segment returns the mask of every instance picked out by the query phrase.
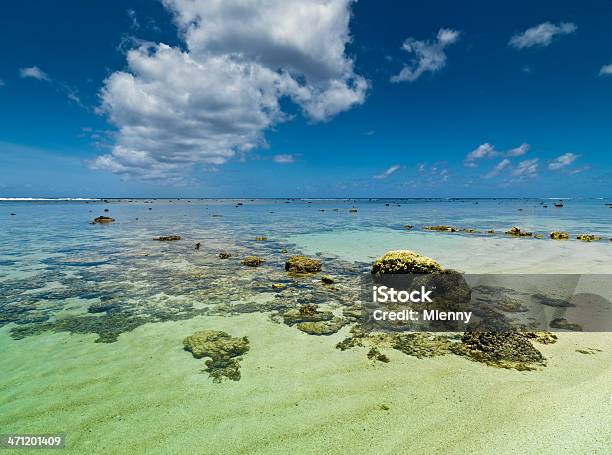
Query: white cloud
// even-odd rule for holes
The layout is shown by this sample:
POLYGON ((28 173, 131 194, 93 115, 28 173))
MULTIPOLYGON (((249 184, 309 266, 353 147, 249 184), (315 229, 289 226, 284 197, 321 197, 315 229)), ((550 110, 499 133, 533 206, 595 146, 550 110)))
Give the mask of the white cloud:
POLYGON ((508 150, 505 154, 505 156, 512 157, 516 157, 525 155, 530 149, 531 147, 528 143, 524 143, 520 145, 520 146, 513 149, 508 150))
POLYGON ((273 156, 273 161, 280 164, 287 164, 294 163, 296 160, 296 155, 290 154, 277 154, 273 156))
POLYGON ((513 170, 512 173, 513 176, 522 178, 523 177, 535 177, 537 174, 539 158, 535 158, 533 159, 521 161, 513 170))
POLYGON ((498 151, 491 143, 483 143, 467 154, 464 160, 464 165, 467 167, 477 167, 476 161, 482 159, 489 159, 502 156, 507 157, 516 157, 525 155, 530 150, 531 146, 526 143, 524 143, 517 147, 506 151, 498 151))
POLYGON ((164 5, 171 11, 180 34, 186 44, 185 50, 162 44, 143 44, 127 53, 127 70, 115 72, 108 77, 101 92, 102 110, 118 128, 115 146, 110 154, 99 157, 91 163, 92 167, 147 178, 178 178, 196 164, 221 164, 254 148, 266 146, 264 132, 276 124, 290 119, 281 109, 280 98, 291 99, 311 121, 326 121, 338 114, 364 102, 368 86, 364 78, 354 73, 353 62, 344 51, 350 39, 349 22, 353 0, 280 0, 228 2, 221 0, 163 0, 164 5))
POLYGON ((396 75, 391 78, 391 82, 396 82, 407 81, 411 82, 416 81, 424 72, 437 72, 446 66, 447 57, 445 51, 446 47, 456 42, 459 38, 460 32, 456 30, 443 28, 438 31, 435 41, 428 40, 420 41, 413 38, 406 39, 402 45, 402 49, 410 54, 414 54, 414 58, 410 65, 405 65, 403 69, 396 75))
POLYGON ((612 75, 612 64, 602 66, 599 72, 600 77, 601 76, 608 75, 612 75))
POLYGON ((391 166, 383 172, 379 174, 373 176, 373 178, 378 179, 383 179, 389 176, 395 172, 400 169, 401 166, 398 164, 396 164, 391 166))
POLYGON ((488 143, 483 143, 473 150, 466 155, 465 160, 466 163, 472 163, 478 159, 498 157, 501 153, 497 151, 492 144, 488 143))
POLYGON ((488 179, 493 178, 500 174, 503 170, 507 168, 510 164, 511 163, 509 159, 506 158, 501 161, 488 173, 484 175, 483 174, 483 178, 488 179))
POLYGON ((22 78, 33 78, 38 80, 42 80, 49 81, 50 79, 46 73, 36 66, 20 68, 19 73, 22 78))
POLYGON ((529 48, 535 46, 545 47, 551 44, 555 37, 571 34, 577 30, 577 26, 573 23, 560 22, 558 26, 550 22, 546 22, 530 28, 521 33, 512 36, 508 44, 517 49, 529 48))
POLYGON ((576 161, 579 157, 581 156, 573 153, 569 152, 564 154, 557 157, 551 161, 550 161, 548 165, 548 169, 555 171, 566 167, 570 165, 576 161))

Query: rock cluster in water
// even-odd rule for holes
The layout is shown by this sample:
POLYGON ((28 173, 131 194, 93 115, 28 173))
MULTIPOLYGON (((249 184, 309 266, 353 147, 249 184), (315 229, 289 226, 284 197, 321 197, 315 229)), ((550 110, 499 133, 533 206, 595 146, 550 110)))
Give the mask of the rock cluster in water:
POLYGON ((181 240, 181 236, 179 235, 170 235, 168 236, 162 236, 156 237, 152 240, 161 241, 176 241, 181 240))
POLYGON ((116 221, 113 218, 105 216, 100 216, 96 218, 89 224, 105 224, 110 223, 116 221))
POLYGON ((237 381, 241 379, 240 368, 240 364, 241 356, 249 351, 249 341, 247 337, 233 337, 225 332, 212 330, 204 330, 187 337, 183 340, 184 349, 192 353, 193 356, 198 359, 205 357, 211 358, 205 362, 207 368, 206 370, 213 379, 214 382, 220 382, 225 378, 237 381))
POLYGON ((550 233, 550 238, 556 240, 565 240, 569 239, 569 235, 567 232, 561 231, 554 231, 550 233))
POLYGON ((374 262, 371 271, 372 274, 424 274, 438 272, 443 270, 439 263, 432 259, 408 250, 397 250, 390 251, 374 262))
POLYGON ((247 256, 241 261, 243 265, 245 265, 251 267, 257 267, 265 262, 265 259, 255 256, 247 256))
POLYGON ((321 271, 321 261, 304 256, 296 255, 288 258, 285 264, 285 270, 289 272, 300 274, 312 273, 316 273, 321 271))
POLYGON ((520 228, 515 226, 510 229, 511 230, 506 231, 506 234, 509 235, 516 237, 532 237, 534 233, 530 232, 522 231, 520 228))

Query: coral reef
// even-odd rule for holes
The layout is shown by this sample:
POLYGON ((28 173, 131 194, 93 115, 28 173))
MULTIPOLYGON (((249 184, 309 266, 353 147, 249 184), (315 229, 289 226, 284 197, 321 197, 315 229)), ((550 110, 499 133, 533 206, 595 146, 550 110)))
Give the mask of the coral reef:
POLYGON ((390 361, 388 357, 384 354, 379 351, 376 347, 373 347, 368 351, 367 355, 368 359, 373 360, 379 361, 384 363, 388 363, 390 361))
POLYGON ((295 255, 288 258, 285 264, 285 270, 291 272, 300 274, 321 272, 321 262, 318 260, 299 255, 295 255))
POLYGON ((334 280, 331 276, 327 275, 323 275, 322 277, 321 275, 321 283, 329 285, 334 284, 334 280))
POLYGON ((529 338, 520 333, 512 332, 466 332, 461 338, 461 343, 452 346, 453 352, 459 355, 463 355, 473 360, 497 367, 506 368, 512 368, 521 371, 535 369, 537 365, 545 366, 545 360, 541 353, 530 343, 529 338))
POLYGON ((177 235, 170 235, 168 236, 160 236, 153 239, 153 240, 160 241, 176 241, 181 240, 181 236, 177 235))
POLYGON ((423 228, 424 230, 435 231, 453 232, 457 232, 458 230, 456 227, 443 225, 438 225, 434 226, 426 226, 423 228))
POLYGON ((244 265, 251 267, 256 267, 264 263, 265 259, 255 256, 247 256, 240 262, 244 265))
POLYGON ((582 327, 576 323, 571 323, 564 318, 554 318, 550 323, 550 327, 553 328, 566 330, 573 331, 583 331, 582 327))
POLYGON ((579 240, 586 242, 598 241, 602 239, 602 237, 590 234, 582 234, 575 237, 579 240))
POLYGON ((296 328, 305 333, 312 335, 330 335, 339 331, 343 326, 347 324, 347 321, 341 318, 334 317, 330 320, 326 321, 301 322, 296 325, 296 328))
POLYGON ((116 221, 113 218, 105 216, 100 216, 96 218, 89 224, 103 224, 110 223, 116 221))
POLYGON ((569 239, 569 235, 567 232, 561 231, 554 231, 550 233, 550 238, 556 240, 565 240, 569 239))
POLYGON ((534 233, 530 232, 523 231, 518 227, 514 226, 509 230, 504 233, 515 237, 532 237, 534 233))
POLYGON ((220 382, 225 378, 237 381, 241 378, 239 363, 242 355, 249 351, 249 341, 247 337, 233 337, 225 332, 212 330, 204 330, 187 337, 183 340, 184 349, 192 353, 193 356, 198 359, 205 357, 211 358, 205 362, 207 368, 206 370, 213 379, 214 382, 220 382))
POLYGON ((442 267, 434 260, 411 251, 405 250, 397 250, 386 252, 383 256, 376 260, 371 269, 371 274, 422 274, 438 272, 442 271, 442 267))

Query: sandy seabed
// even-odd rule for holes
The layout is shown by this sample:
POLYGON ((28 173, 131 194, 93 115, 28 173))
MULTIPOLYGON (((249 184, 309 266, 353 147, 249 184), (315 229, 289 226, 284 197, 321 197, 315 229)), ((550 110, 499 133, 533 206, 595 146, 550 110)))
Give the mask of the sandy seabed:
POLYGON ((186 321, 143 325, 110 344, 94 344, 95 335, 43 334, 16 341, 9 337, 7 326, 0 331, 0 372, 0 427, 3 433, 66 433, 66 453, 124 454, 129 453, 228 453, 406 453, 415 454, 458 453, 608 454, 612 443, 612 333, 561 333, 557 344, 537 346, 548 359, 548 366, 529 372, 498 369, 454 356, 420 359, 389 350, 390 363, 371 362, 366 356, 367 347, 340 352, 334 345, 347 334, 347 328, 332 336, 309 336, 283 324, 273 323, 267 314, 256 313, 231 317, 199 317, 186 321), (223 330, 235 336, 248 336, 251 348, 241 362, 242 380, 214 383, 204 370, 204 363, 182 349, 182 338, 202 329, 223 330), (581 354, 576 349, 601 349, 593 354, 581 354))

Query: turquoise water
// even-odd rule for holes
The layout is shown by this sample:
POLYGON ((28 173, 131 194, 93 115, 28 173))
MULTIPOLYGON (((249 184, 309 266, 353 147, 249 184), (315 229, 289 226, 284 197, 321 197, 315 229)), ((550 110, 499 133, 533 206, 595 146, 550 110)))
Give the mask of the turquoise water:
POLYGON ((335 345, 350 333, 350 318, 344 309, 355 309, 362 272, 369 270, 372 259, 391 249, 411 249, 439 260, 444 266, 472 272, 612 272, 612 211, 603 200, 567 200, 562 209, 545 200, 276 200, 0 201, 0 371, 0 425, 8 432, 66 432, 68 453, 330 453, 363 452, 375 444, 412 453, 415 444, 435 452, 458 444, 457 434, 471 434, 461 440, 462 453, 488 453, 501 445, 510 453, 525 452, 523 445, 542 442, 531 434, 546 434, 553 446, 592 448, 595 454, 609 433, 610 334, 582 333, 560 338, 557 344, 540 347, 550 364, 536 373, 500 370, 459 358, 419 359, 385 349, 391 363, 369 361, 366 347, 340 351, 335 345), (235 337, 248 336, 251 348, 240 363, 242 380, 213 383, 202 360, 183 350, 183 338, 203 329, 224 331, 235 337), (346 325, 330 336, 313 336, 283 322, 283 314, 311 302, 323 311, 331 311, 346 325), (318 257, 336 284, 323 287, 319 275, 293 278, 283 270, 287 256, 300 253, 318 257), (511 238, 502 233, 513 226, 545 235, 552 230, 598 234, 605 239, 593 243, 511 238), (426 232, 422 227, 440 224, 498 232, 494 234, 426 232), (250 254, 266 259, 257 269, 243 266, 240 260, 250 254), (100 214, 117 219, 108 225, 88 224, 100 214), (161 235, 181 235, 179 242, 160 242, 152 239, 161 235), (404 422, 389 432, 389 420, 404 422), (232 254, 228 260, 219 259, 220 250, 232 254), (575 349, 593 349, 592 355, 579 354, 575 349), (415 442, 410 432, 425 435, 415 442), (446 430, 431 433, 430 425, 446 430), (568 431, 558 431, 560 421, 568 431))
POLYGON ((444 265, 470 272, 527 272, 611 273, 612 210, 604 200, 567 200, 562 208, 555 208, 550 200, 246 200, 227 200, 0 201, 0 324, 15 323, 10 333, 18 339, 48 330, 99 334, 101 341, 114 341, 122 333, 147 322, 186 319, 212 311, 219 313, 224 306, 256 299, 259 306, 230 311, 244 312, 274 309, 279 298, 292 301, 307 299, 317 303, 351 298, 360 272, 366 270, 371 260, 391 249, 412 249, 441 261, 444 265), (283 270, 286 256, 302 252, 324 258, 324 272, 341 276, 347 291, 342 298, 318 288, 290 282, 283 270), (605 237, 601 242, 586 243, 573 240, 561 242, 544 239, 514 239, 502 233, 513 225, 546 236, 551 230, 566 230, 572 237, 585 232, 605 237), (439 233, 423 231, 423 226, 441 224, 480 230, 497 230, 496 234, 439 233), (262 256, 266 261, 258 273, 239 262, 246 255, 262 256), (115 223, 94 226, 88 222, 100 215, 113 216, 115 223), (182 239, 176 242, 155 242, 153 236, 180 235, 182 239), (53 323, 57 316, 74 315, 74 319, 59 327, 53 323), (270 283, 292 284, 286 290, 270 292, 270 283), (219 251, 227 251, 233 256, 225 261, 218 258, 219 251), (258 236, 267 236, 267 241, 255 241, 258 236), (410 231, 402 227, 407 224, 415 226, 410 231))

